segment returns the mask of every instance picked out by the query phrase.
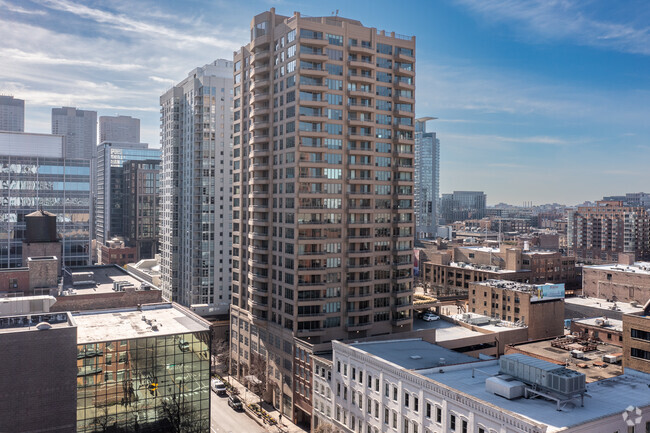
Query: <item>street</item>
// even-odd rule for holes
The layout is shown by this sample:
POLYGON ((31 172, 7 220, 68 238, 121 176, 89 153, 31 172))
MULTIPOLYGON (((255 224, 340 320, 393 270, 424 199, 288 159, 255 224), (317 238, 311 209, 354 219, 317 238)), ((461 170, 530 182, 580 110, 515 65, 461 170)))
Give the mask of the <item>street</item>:
POLYGON ((228 404, 228 396, 221 397, 211 391, 211 433, 266 433, 267 431, 250 418, 245 412, 235 412, 228 404))

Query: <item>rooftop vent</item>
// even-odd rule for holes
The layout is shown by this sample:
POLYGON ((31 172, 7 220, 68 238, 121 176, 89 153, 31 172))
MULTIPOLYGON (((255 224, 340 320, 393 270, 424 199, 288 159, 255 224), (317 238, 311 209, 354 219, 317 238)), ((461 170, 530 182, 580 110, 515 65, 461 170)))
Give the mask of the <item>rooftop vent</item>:
POLYGON ((417 360, 422 359, 422 356, 418 355, 410 355, 410 358, 414 360, 417 360))

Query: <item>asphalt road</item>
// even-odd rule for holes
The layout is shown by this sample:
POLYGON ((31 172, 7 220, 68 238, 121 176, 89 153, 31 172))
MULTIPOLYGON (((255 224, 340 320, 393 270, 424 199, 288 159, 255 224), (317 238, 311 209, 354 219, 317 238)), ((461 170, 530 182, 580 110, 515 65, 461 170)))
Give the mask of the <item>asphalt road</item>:
POLYGON ((250 418, 245 412, 238 412, 233 410, 228 404, 228 396, 219 397, 211 390, 211 433, 266 433, 267 431, 250 418))

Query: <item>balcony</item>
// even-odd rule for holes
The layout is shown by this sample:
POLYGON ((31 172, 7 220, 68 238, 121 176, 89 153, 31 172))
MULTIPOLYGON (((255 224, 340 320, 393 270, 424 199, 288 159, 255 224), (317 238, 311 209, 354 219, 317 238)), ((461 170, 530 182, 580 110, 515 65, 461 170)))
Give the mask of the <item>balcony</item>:
POLYGON ((348 80, 351 82, 363 83, 370 84, 374 84, 375 82, 375 78, 370 75, 362 74, 348 74, 348 80))
POLYGON ((358 112, 371 112, 375 110, 374 106, 370 104, 353 103, 349 103, 348 106, 349 111, 353 112, 357 111, 358 112))
POLYGON ((252 145, 263 143, 269 143, 269 139, 270 139, 269 135, 255 135, 250 138, 250 144, 254 144, 252 145))
POLYGON ((402 95, 398 92, 396 92, 393 97, 394 102, 397 103, 411 103, 411 105, 414 101, 414 97, 407 97, 402 95))
POLYGON ((269 59, 270 57, 270 50, 260 50, 258 51, 253 53, 250 58, 251 64, 254 64, 258 62, 262 62, 269 59))
POLYGON ((250 104, 255 104, 264 101, 269 101, 270 97, 270 95, 267 91, 266 93, 257 93, 253 94, 250 100, 250 104))
POLYGON ((395 85, 396 88, 404 90, 415 90, 415 86, 416 85, 407 83, 405 80, 396 80, 395 85))
POLYGON ((249 179, 249 184, 252 185, 267 185, 269 182, 269 177, 267 176, 256 176, 249 179))
MULTIPOLYGON (((267 62, 264 64, 258 65, 253 68, 251 68, 250 73, 250 78, 253 79, 261 74, 268 74, 271 68, 270 67, 267 62)), ((268 80, 268 75, 266 77, 268 80)))
MULTIPOLYGON (((321 38, 321 39, 302 37, 298 37, 300 38, 297 38, 299 44, 305 45, 309 46, 322 47, 329 45, 329 43, 328 39, 325 39, 321 38)), ((300 53, 301 58, 303 54, 304 53, 300 53)))
POLYGON ((253 81, 250 86, 250 91, 253 92, 257 90, 262 90, 266 93, 271 83, 270 79, 268 77, 266 78, 260 78, 253 81))
POLYGON ((409 77, 414 77, 415 75, 415 71, 413 66, 411 70, 401 67, 400 67, 396 65, 394 69, 396 75, 401 75, 409 77))
POLYGON ((392 324, 395 326, 402 326, 408 324, 412 322, 412 317, 399 317, 397 318, 393 318, 392 320, 392 324))
POLYGON ((271 124, 269 120, 262 120, 258 121, 254 121, 250 123, 249 131, 259 130, 258 131, 264 130, 268 130, 269 129, 271 124))
POLYGON ((354 53, 365 54, 374 55, 376 54, 374 49, 370 46, 365 45, 361 45, 357 44, 359 45, 348 45, 348 50, 350 53, 354 53))
POLYGON ((355 331, 368 330, 372 328, 373 324, 372 322, 365 322, 361 323, 355 323, 351 324, 347 322, 345 326, 348 331, 355 331))
POLYGON ((374 63, 371 61, 367 61, 358 59, 356 60, 351 60, 351 59, 347 61, 348 65, 352 68, 365 68, 369 69, 374 68, 374 63))
POLYGON ((315 68, 303 67, 299 69, 300 74, 306 76, 324 77, 328 75, 328 71, 324 69, 320 68, 315 68))
POLYGON ((251 116, 255 117, 269 115, 271 111, 269 106, 261 106, 257 107, 254 107, 251 111, 251 116))

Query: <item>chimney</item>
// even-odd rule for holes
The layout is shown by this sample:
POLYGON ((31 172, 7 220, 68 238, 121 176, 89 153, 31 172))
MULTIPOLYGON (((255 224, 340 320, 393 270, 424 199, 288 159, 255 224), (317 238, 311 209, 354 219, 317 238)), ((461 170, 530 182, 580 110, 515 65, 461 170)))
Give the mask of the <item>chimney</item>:
POLYGON ((618 256, 618 264, 628 266, 634 265, 635 261, 635 254, 633 253, 619 253, 618 256))

